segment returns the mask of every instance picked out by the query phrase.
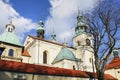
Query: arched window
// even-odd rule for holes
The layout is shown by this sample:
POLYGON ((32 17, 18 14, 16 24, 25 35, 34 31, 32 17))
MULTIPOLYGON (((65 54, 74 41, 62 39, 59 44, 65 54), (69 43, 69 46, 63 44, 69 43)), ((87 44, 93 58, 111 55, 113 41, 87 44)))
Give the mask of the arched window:
POLYGON ((44 51, 43 54, 43 63, 46 64, 47 64, 47 51, 44 51))
POLYGON ((88 46, 92 45, 91 44, 89 39, 86 39, 86 45, 88 46))
POLYGON ((78 46, 80 46, 80 41, 77 42, 78 46))
POLYGON ((13 49, 9 49, 9 53, 8 54, 9 56, 13 56, 14 54, 14 50, 13 49))

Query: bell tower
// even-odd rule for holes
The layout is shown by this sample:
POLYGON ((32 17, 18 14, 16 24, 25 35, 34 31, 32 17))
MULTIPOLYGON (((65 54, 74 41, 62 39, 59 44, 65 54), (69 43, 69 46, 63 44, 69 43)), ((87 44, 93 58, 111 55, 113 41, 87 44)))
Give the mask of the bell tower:
POLYGON ((76 35, 73 39, 74 46, 75 48, 79 48, 79 46, 91 46, 91 37, 89 33, 86 31, 88 31, 88 27, 87 26, 83 21, 83 17, 80 13, 80 11, 78 11, 77 22, 77 26, 75 27, 75 31, 76 35))
POLYGON ((78 10, 77 22, 77 26, 75 27, 75 31, 76 35, 73 39, 73 43, 75 48, 76 48, 76 57, 81 61, 81 65, 79 65, 80 68, 78 69, 81 69, 85 71, 88 71, 92 72, 93 68, 92 70, 92 61, 94 57, 94 54, 93 56, 91 45, 92 47, 91 43, 92 45, 91 41, 92 43, 92 37, 88 32, 88 26, 84 23, 83 18, 83 17, 78 10))
POLYGON ((37 32, 37 37, 41 39, 44 39, 44 27, 43 29, 44 25, 44 24, 42 20, 41 19, 38 25, 37 32))

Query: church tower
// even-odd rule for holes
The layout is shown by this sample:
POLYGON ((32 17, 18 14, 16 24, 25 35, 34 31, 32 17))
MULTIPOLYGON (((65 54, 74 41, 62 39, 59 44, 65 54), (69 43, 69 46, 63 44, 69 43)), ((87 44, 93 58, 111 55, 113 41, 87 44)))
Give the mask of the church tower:
POLYGON ((39 39, 44 39, 44 27, 43 29, 44 25, 44 24, 42 20, 41 19, 38 25, 37 32, 37 37, 41 38, 39 39))
POLYGON ((74 46, 75 48, 79 48, 79 46, 91 46, 91 37, 89 33, 87 32, 88 28, 87 26, 83 21, 83 17, 78 10, 77 22, 77 26, 75 27, 75 31, 76 35, 73 40, 74 40, 74 46))
POLYGON ((92 73, 93 70, 92 61, 94 57, 92 51, 91 44, 92 40, 91 42, 92 38, 92 36, 86 31, 88 31, 88 27, 87 26, 83 21, 83 17, 78 10, 77 22, 77 26, 75 27, 75 31, 76 35, 73 39, 73 43, 75 48, 76 48, 76 56, 79 60, 81 62, 77 62, 79 63, 78 68, 79 69, 86 71, 91 71, 92 73))

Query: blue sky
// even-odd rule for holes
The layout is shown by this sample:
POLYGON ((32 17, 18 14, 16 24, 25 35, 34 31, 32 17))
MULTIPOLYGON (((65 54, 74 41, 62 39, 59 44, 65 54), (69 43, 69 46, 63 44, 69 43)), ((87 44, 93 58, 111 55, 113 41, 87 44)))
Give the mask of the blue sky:
POLYGON ((38 24, 39 20, 42 19, 44 23, 45 35, 45 39, 51 40, 50 39, 50 37, 53 32, 54 31, 57 36, 56 38, 58 42, 63 43, 64 39, 71 45, 72 45, 72 39, 75 35, 75 31, 74 30, 76 26, 77 21, 76 16, 77 18, 78 9, 82 12, 89 12, 97 5, 97 1, 99 0, 0 0, 0 33, 3 33, 4 31, 5 25, 9 23, 10 21, 9 17, 10 18, 12 15, 13 19, 12 17, 13 24, 14 24, 16 28, 15 33, 19 38, 21 41, 23 43, 27 35, 36 35, 36 31, 38 24))
POLYGON ((19 0, 15 1, 17 0, 10 0, 10 2, 9 2, 12 6, 18 13, 26 18, 31 18, 34 22, 38 22, 42 16, 43 21, 44 20, 48 19, 47 18, 48 15, 49 17, 49 10, 50 4, 48 0, 25 0, 23 1, 19 0))

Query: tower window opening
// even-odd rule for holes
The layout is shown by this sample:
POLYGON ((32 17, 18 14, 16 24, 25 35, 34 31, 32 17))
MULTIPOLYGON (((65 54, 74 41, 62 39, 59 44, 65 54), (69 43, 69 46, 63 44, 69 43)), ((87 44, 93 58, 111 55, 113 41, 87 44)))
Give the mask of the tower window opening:
POLYGON ((80 41, 77 42, 78 46, 80 46, 80 41))
POLYGON ((8 32, 11 32, 11 28, 8 28, 8 32))
POLYGON ((8 28, 8 32, 12 32, 14 30, 12 28, 8 28))
POLYGON ((89 39, 86 39, 86 45, 88 46, 92 45, 91 44, 89 39))
POLYGON ((82 27, 81 25, 81 29, 84 29, 83 25, 82 27))

